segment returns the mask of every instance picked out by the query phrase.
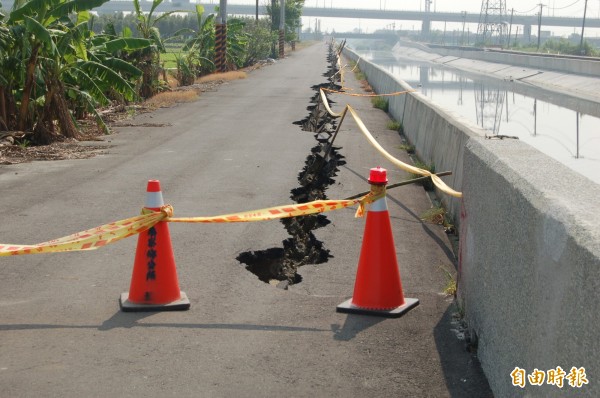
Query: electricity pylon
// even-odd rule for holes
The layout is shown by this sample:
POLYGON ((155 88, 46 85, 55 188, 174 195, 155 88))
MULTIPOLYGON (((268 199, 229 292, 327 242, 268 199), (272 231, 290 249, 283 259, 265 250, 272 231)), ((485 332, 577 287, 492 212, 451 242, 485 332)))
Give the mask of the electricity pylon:
POLYGON ((480 15, 478 29, 478 33, 479 41, 485 45, 490 44, 503 45, 506 37, 507 27, 507 21, 506 0, 482 0, 481 12, 480 15))

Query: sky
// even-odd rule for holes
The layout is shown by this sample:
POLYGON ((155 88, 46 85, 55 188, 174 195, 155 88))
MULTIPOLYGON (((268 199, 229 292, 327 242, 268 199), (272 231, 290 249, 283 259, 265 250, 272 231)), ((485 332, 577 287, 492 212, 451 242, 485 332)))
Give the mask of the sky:
MULTIPOLYGON (((543 16, 565 16, 583 18, 584 8, 587 0, 505 0, 508 14, 513 9, 516 14, 536 15, 539 11, 539 3, 544 4, 543 11, 543 16)), ((305 6, 310 7, 399 10, 421 11, 425 9, 425 0, 305 0, 305 6)), ((360 27, 361 31, 371 32, 377 29, 382 29, 394 21, 368 20, 353 20, 321 18, 321 27, 322 31, 330 31, 334 29, 339 32, 352 30, 360 27)), ((456 12, 464 11, 479 14, 481 10, 482 0, 432 0, 431 9, 435 11, 456 12)), ((600 19, 600 0, 588 0, 586 18, 595 18, 600 19)), ((552 30, 555 35, 567 35, 574 32, 573 28, 542 27, 543 30, 552 30)), ((396 28, 402 25, 404 29, 420 29, 420 23, 413 21, 396 21, 396 28)), ((256 4, 256 0, 228 0, 228 4, 256 4)), ((600 36, 600 29, 586 29, 586 37, 590 36, 595 37, 600 36)), ((314 27, 314 18, 303 18, 303 25, 314 27)), ((218 4, 220 0, 202 0, 203 3, 213 3, 218 4)), ((443 22, 433 25, 434 29, 443 29, 443 22)), ((259 0, 259 5, 270 3, 270 0, 259 0)), ((476 24, 469 28, 476 31, 476 24)), ((574 30, 579 34, 580 28, 574 30)), ((448 29, 459 28, 448 26, 448 29)))

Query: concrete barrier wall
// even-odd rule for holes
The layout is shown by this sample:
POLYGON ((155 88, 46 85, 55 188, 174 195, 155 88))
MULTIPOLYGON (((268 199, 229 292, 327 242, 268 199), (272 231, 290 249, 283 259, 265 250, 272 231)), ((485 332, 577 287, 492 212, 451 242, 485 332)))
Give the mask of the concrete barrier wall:
MULTIPOLYGON (((474 136, 482 137, 486 132, 463 117, 435 106, 428 98, 416 91, 405 95, 387 97, 389 101, 389 112, 395 120, 400 121, 404 127, 405 134, 410 143, 415 146, 415 151, 418 157, 425 163, 434 165, 436 171, 452 171, 452 176, 442 178, 452 188, 459 190, 462 184, 463 175, 463 152, 467 141, 474 136)), ((396 79, 384 70, 378 66, 359 58, 357 54, 346 48, 345 55, 352 60, 359 61, 359 68, 368 78, 369 83, 377 93, 389 93, 413 89, 404 82, 396 79)), ((441 200, 452 216, 454 220, 458 225, 460 210, 460 200, 446 195, 440 195, 441 200)))
MULTIPOLYGON (((450 185, 464 193, 460 204, 460 241, 458 279, 459 301, 472 336, 478 343, 478 356, 496 397, 535 397, 600 396, 600 340, 598 307, 600 302, 600 186, 578 174, 524 143, 512 140, 486 140, 475 126, 441 110, 421 95, 413 93, 390 100, 390 113, 398 120, 404 119, 406 133, 425 161, 435 161, 437 170, 447 168, 456 173, 450 185), (534 386, 527 381, 524 389, 512 385, 511 372, 517 367, 530 374, 536 369, 544 371, 555 370, 559 365, 568 375, 572 368, 585 368, 589 383, 579 388, 571 387, 567 378, 562 389, 552 385, 534 386)), ((360 67, 375 90, 380 93, 395 91, 404 86, 378 67, 361 60, 360 67)), ((357 59, 356 54, 346 50, 347 57, 357 59)), ((452 211, 457 211, 454 199, 451 203, 452 211)))
POLYGON ((470 330, 477 336, 479 344, 478 354, 495 396, 502 397, 600 396, 600 339, 598 310, 600 299, 600 186, 583 177, 527 145, 517 141, 474 140, 469 141, 465 150, 463 185, 463 211, 460 232, 459 291, 470 330), (585 368, 589 384, 580 389, 569 386, 566 379, 563 389, 550 385, 521 388, 513 386, 510 374, 517 366, 530 374, 535 369, 548 371, 558 366, 568 374, 572 367, 585 368))
POLYGON ((530 68, 556 71, 561 72, 588 75, 600 77, 600 61, 563 58, 556 58, 531 55, 482 51, 472 51, 456 49, 446 49, 437 47, 432 51, 445 56, 453 56, 484 61, 495 63, 506 64, 530 68))

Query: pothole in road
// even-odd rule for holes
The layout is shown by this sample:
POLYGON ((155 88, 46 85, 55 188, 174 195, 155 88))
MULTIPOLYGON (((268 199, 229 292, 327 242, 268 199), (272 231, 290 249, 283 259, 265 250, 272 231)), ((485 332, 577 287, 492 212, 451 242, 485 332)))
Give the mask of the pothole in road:
MULTIPOLYGON (((315 214, 306 216, 282 219, 281 221, 290 237, 282 242, 284 248, 273 248, 257 251, 248 251, 240 254, 236 259, 241 263, 246 265, 246 269, 256 275, 262 281, 273 284, 286 290, 288 285, 301 282, 302 278, 297 272, 299 267, 308 264, 319 264, 327 262, 331 256, 329 251, 324 247, 323 243, 316 238, 313 231, 331 223, 324 214, 315 214)), ((343 156, 338 153, 339 148, 330 147, 329 141, 335 130, 336 122, 329 115, 320 103, 320 88, 325 87, 336 90, 342 88, 334 82, 337 70, 331 48, 328 62, 331 66, 325 75, 331 81, 312 87, 316 92, 311 101, 311 105, 307 108, 309 115, 304 119, 293 124, 301 126, 302 130, 314 133, 317 144, 311 149, 311 153, 307 156, 304 167, 298 176, 299 186, 291 190, 291 199, 299 204, 317 200, 327 199, 325 192, 328 186, 333 184, 339 166, 345 164, 343 156)))

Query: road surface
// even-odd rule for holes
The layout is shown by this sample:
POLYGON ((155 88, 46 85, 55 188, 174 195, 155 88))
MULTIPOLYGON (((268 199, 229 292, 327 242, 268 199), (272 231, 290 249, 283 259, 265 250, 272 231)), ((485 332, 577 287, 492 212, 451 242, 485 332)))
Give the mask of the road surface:
MULTIPOLYGON (((119 311, 118 296, 129 288, 137 238, 130 238, 94 251, 0 258, 0 395, 8 397, 335 397, 426 397, 490 397, 489 388, 474 355, 465 350, 466 343, 457 337, 453 301, 442 293, 447 281, 443 268, 453 270, 454 259, 449 242, 441 227, 423 223, 418 216, 432 205, 422 187, 410 186, 391 191, 388 198, 405 296, 420 298, 420 305, 399 320, 336 313, 335 306, 351 297, 365 220, 353 218, 354 208, 326 214, 331 223, 314 233, 332 255, 326 263, 301 267, 302 282, 284 290, 261 281, 235 259, 242 253, 280 247, 289 236, 280 221, 243 224, 169 224, 181 288, 192 301, 189 312, 126 313, 119 311)), ((312 134, 293 124, 307 116, 314 85, 326 82, 327 47, 321 43, 294 53, 280 62, 251 72, 247 79, 220 85, 217 92, 203 93, 198 101, 137 116, 131 124, 166 124, 162 127, 127 127, 106 138, 108 153, 91 159, 32 163, 0 167, 1 208, 0 243, 36 243, 139 214, 144 200, 147 179, 160 179, 165 201, 174 206, 176 216, 215 215, 290 203, 290 191, 298 186, 297 176, 316 141, 312 134)), ((368 168, 379 166, 388 167, 391 183, 407 178, 369 147, 352 121, 347 121, 336 141, 345 160, 326 195, 337 200, 368 189, 368 168)), ((336 110, 350 101, 383 146, 401 159, 408 160, 396 132, 385 129, 389 116, 371 106, 369 99, 334 96, 336 110)), ((349 83, 359 87, 350 75, 349 83)))

